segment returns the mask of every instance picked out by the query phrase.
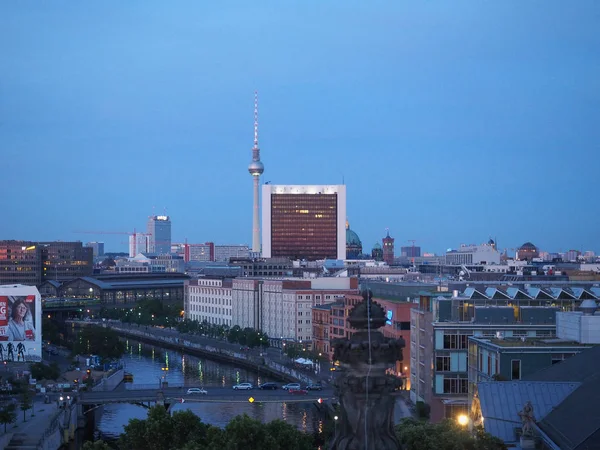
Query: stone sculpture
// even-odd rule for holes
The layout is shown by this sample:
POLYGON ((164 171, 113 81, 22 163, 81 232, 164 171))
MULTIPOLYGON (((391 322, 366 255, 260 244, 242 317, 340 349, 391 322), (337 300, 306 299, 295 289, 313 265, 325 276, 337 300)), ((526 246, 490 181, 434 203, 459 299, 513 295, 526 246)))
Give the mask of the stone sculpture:
POLYGON ((352 328, 358 330, 348 339, 338 339, 334 341, 334 360, 339 361, 341 371, 333 383, 340 402, 341 416, 330 448, 337 450, 395 450, 400 447, 394 431, 394 420, 395 392, 402 382, 399 378, 386 374, 386 370, 402 359, 402 350, 405 346, 404 340, 385 338, 378 329, 386 324, 385 312, 381 306, 372 300, 372 292, 363 291, 363 301, 352 309, 347 320, 352 328))

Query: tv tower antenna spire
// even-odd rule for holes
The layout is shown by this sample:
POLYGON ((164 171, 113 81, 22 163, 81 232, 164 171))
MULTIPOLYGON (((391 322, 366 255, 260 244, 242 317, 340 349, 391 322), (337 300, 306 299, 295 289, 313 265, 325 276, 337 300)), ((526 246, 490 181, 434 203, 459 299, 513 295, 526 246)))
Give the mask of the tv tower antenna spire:
POLYGON ((264 171, 264 166, 260 159, 260 150, 258 144, 258 94, 256 90, 254 93, 254 144, 252 150, 252 161, 247 169, 253 178, 253 219, 252 242, 252 253, 260 253, 261 249, 260 242, 260 231, 259 208, 259 180, 261 175, 264 171))

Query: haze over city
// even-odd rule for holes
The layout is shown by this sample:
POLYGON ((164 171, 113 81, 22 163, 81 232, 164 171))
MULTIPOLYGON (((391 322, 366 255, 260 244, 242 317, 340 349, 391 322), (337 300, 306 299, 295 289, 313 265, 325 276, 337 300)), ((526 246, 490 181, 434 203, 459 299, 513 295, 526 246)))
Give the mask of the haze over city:
POLYGON ((172 217, 174 241, 233 243, 251 243, 252 181, 247 170, 252 148, 254 90, 259 92, 259 142, 265 171, 261 181, 276 184, 347 184, 347 216, 367 251, 390 230, 399 247, 412 238, 426 251, 442 252, 447 248, 497 237, 500 249, 514 248, 529 240, 544 250, 599 250, 597 239, 600 213, 593 202, 597 189, 600 100, 600 35, 597 30, 600 5, 593 1, 577 1, 577 8, 563 1, 441 2, 348 2, 325 5, 315 1, 292 5, 221 2, 106 1, 99 3, 0 3, 0 152, 4 165, 2 238, 7 239, 106 241, 107 250, 127 251, 126 236, 77 234, 74 230, 143 231, 148 215, 166 213, 172 217))

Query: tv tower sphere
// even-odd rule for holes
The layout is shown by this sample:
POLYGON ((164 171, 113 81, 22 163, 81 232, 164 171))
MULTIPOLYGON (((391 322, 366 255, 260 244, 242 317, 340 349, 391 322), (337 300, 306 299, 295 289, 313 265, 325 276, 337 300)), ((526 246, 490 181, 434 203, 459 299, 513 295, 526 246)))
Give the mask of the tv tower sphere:
POLYGON ((260 161, 253 161, 249 164, 248 169, 249 173, 253 176, 260 176, 264 171, 264 164, 260 161))

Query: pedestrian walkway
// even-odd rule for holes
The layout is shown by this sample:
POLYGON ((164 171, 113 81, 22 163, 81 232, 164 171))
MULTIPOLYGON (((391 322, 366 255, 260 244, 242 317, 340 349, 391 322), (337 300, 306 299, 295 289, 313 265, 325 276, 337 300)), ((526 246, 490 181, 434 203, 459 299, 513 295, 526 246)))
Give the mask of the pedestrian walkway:
MULTIPOLYGON (((9 445, 4 448, 36 448, 41 439, 43 438, 46 431, 54 419, 59 413, 59 409, 56 403, 46 404, 41 400, 35 402, 33 408, 25 412, 26 421, 23 420, 23 411, 17 408, 17 419, 15 423, 7 426, 7 434, 12 434, 9 445)), ((1 431, 4 431, 2 427, 1 431)))
MULTIPOLYGON (((186 333, 181 333, 176 330, 164 328, 124 323, 115 323, 113 322, 107 325, 116 329, 121 328, 125 330, 137 331, 149 333, 158 338, 165 337, 177 340, 186 341, 195 344, 211 347, 217 350, 239 353, 242 352, 239 343, 231 343, 226 340, 186 333)), ((317 371, 310 369, 299 368, 290 357, 284 354, 281 349, 274 348, 258 349, 249 350, 244 356, 244 358, 250 357, 251 359, 258 360, 262 357, 269 361, 280 365, 291 371, 301 374, 306 378, 318 381, 324 384, 329 384, 331 378, 330 363, 326 361, 319 362, 317 371)))

